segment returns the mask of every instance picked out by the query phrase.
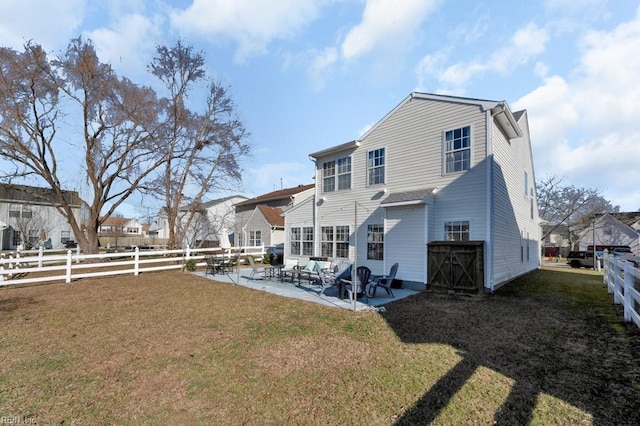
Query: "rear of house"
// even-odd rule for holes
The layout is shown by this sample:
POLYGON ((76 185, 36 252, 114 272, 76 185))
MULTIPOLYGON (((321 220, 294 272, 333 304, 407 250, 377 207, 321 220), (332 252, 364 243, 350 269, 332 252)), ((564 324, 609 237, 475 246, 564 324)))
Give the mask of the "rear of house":
POLYGON ((406 286, 420 289, 435 284, 451 285, 454 291, 460 268, 473 269, 476 276, 470 291, 491 291, 510 279, 536 269, 539 264, 539 225, 532 159, 526 112, 512 113, 505 102, 492 101, 417 93, 412 93, 359 139, 310 154, 316 163, 316 184, 314 200, 294 207, 285 213, 285 257, 305 258, 316 256, 338 259, 345 258, 370 268, 373 274, 386 274, 394 263, 399 263, 398 277, 406 286))

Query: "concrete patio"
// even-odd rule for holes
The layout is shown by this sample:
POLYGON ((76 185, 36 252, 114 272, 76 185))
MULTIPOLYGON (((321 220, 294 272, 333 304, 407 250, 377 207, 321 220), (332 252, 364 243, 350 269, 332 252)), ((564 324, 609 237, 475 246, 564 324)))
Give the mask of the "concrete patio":
MULTIPOLYGON (((242 268, 238 271, 234 271, 226 274, 207 274, 203 271, 194 272, 195 275, 216 281, 241 285, 245 287, 268 292, 277 295, 307 301, 337 308, 353 310, 355 306, 347 299, 339 299, 337 286, 326 289, 323 295, 319 295, 322 287, 304 281, 300 284, 288 282, 281 282, 278 278, 268 279, 250 279, 251 268, 242 268)), ((388 295, 384 289, 379 288, 375 298, 369 298, 367 303, 363 300, 358 300, 355 309, 359 311, 374 310, 382 310, 383 305, 418 293, 417 291, 408 289, 393 289, 394 298, 388 295)))

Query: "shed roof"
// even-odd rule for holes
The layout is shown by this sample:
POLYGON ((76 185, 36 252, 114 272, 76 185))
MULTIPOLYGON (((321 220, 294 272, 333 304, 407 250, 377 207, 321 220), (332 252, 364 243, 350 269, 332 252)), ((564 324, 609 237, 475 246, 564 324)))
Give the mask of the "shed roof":
POLYGON ((418 189, 400 192, 391 193, 382 201, 380 205, 384 207, 389 207, 402 205, 417 204, 424 203, 427 197, 435 192, 435 188, 426 188, 422 189, 418 189))

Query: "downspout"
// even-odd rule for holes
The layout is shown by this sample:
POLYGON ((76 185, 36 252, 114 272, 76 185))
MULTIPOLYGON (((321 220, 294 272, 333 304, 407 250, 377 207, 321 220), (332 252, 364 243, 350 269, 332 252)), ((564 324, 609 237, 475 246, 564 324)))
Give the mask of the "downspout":
POLYGON ((493 119, 491 110, 486 110, 486 150, 487 168, 486 177, 487 181, 486 220, 486 237, 485 276, 485 291, 488 287, 492 293, 494 290, 494 282, 493 278, 494 260, 493 235, 494 231, 494 205, 493 182, 494 175, 493 144, 493 119))
MULTIPOLYGON (((317 223, 317 210, 319 206, 317 205, 318 199, 319 201, 318 192, 317 165, 317 159, 313 157, 309 156, 309 160, 313 162, 314 166, 314 194, 312 202, 312 222, 314 239, 313 246, 313 253, 315 257, 321 255, 319 248, 319 231, 317 223)), ((285 242, 287 237, 285 234, 285 242)))

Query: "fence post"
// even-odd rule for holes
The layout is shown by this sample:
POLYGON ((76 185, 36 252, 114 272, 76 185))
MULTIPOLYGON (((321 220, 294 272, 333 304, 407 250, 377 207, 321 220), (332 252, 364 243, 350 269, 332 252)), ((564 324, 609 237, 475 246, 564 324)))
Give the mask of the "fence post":
POLYGON ((78 243, 76 246, 76 263, 78 264, 80 263, 80 259, 81 251, 80 246, 78 243))
POLYGON ((3 253, 1 254, 0 255, 0 281, 4 281, 5 280, 4 276, 4 272, 5 254, 3 253))
POLYGON ((618 260, 614 258, 613 263, 613 267, 614 265, 613 272, 613 286, 609 286, 608 289, 608 293, 614 293, 614 303, 615 301, 615 293, 617 282, 618 282, 621 271, 618 260))
POLYGON ((139 247, 136 246, 135 248, 135 252, 134 259, 135 259, 134 266, 134 276, 138 276, 139 274, 139 247))
POLYGON ((72 271, 72 252, 69 248, 69 250, 67 250, 66 267, 66 278, 65 282, 68 283, 72 282, 71 281, 72 271))
POLYGON ((624 267, 624 321, 631 321, 632 317, 631 312, 634 307, 634 302, 632 296, 631 289, 634 288, 634 277, 631 271, 633 267, 633 263, 625 260, 624 267))
POLYGON ((43 264, 44 248, 41 244, 38 249, 38 267, 41 268, 42 268, 43 264))

